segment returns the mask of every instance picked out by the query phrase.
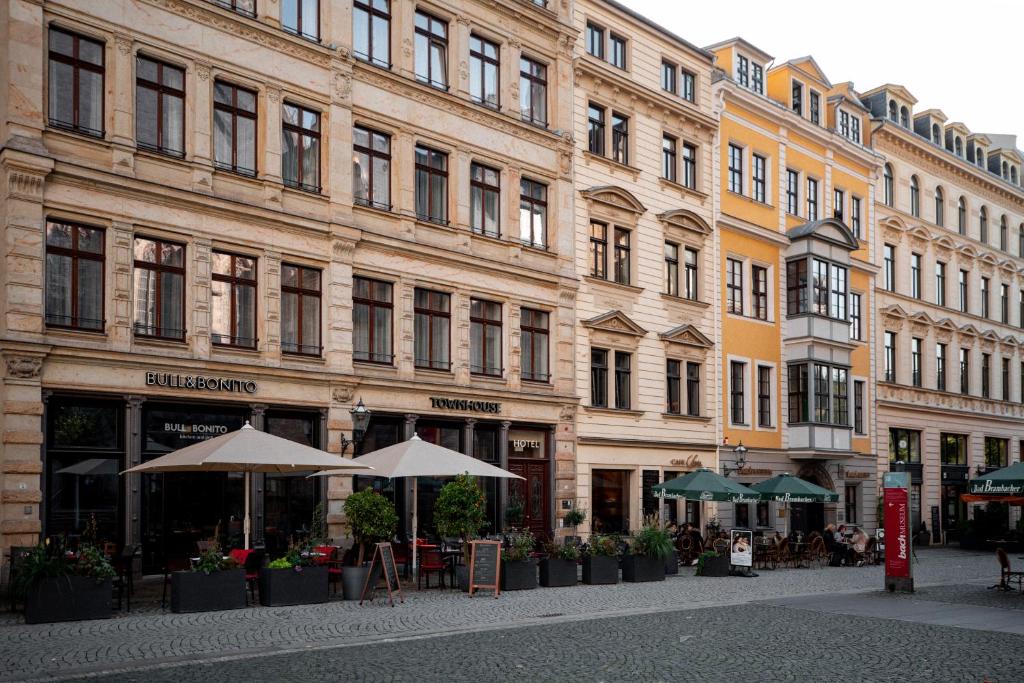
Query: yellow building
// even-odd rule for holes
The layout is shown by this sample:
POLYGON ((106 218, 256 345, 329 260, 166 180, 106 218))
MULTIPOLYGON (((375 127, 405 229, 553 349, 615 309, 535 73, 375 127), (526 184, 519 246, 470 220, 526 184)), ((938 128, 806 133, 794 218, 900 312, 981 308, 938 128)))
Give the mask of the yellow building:
POLYGON ((873 187, 881 162, 869 148, 868 112, 848 84, 833 85, 810 56, 781 63, 738 37, 706 48, 716 54, 718 70, 713 91, 720 121, 717 151, 719 189, 715 214, 719 242, 721 371, 722 460, 724 471, 749 484, 786 471, 840 493, 838 504, 740 504, 719 509, 722 525, 769 529, 820 529, 828 522, 841 521, 874 526, 876 495, 871 429, 873 396, 870 315, 872 300, 873 187))

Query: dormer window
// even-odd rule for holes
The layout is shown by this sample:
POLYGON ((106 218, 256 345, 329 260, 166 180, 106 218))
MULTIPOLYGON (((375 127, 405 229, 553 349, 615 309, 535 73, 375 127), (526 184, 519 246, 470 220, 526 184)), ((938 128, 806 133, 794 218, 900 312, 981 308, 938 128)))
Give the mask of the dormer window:
POLYGON ((933 124, 931 128, 932 142, 937 145, 941 144, 941 130, 939 124, 933 124))
POLYGON ((1010 182, 1015 185, 1018 184, 1018 175, 1016 166, 1010 166, 1010 182))
POLYGON ((1003 161, 1001 166, 1002 170, 1001 176, 1004 180, 1008 180, 1009 175, 1008 166, 1007 162, 1003 161))
POLYGON ((820 94, 814 91, 809 91, 809 115, 810 119, 813 124, 820 125, 820 94))
POLYGON ((961 137, 956 137, 954 143, 954 151, 955 155, 959 157, 963 157, 963 141, 961 137))
POLYGON ((895 100, 890 100, 888 107, 889 119, 894 123, 898 122, 898 106, 895 100))
POLYGON ((794 80, 792 84, 791 107, 794 112, 801 116, 803 115, 803 84, 794 80))
POLYGON ((742 55, 738 55, 737 59, 736 76, 736 80, 741 86, 746 87, 759 94, 763 94, 763 67, 757 63, 753 63, 750 59, 742 55))
POLYGON ((982 168, 986 167, 985 163, 985 159, 984 152, 980 148, 976 148, 976 153, 975 151, 977 165, 982 168))
POLYGON ((745 56, 739 55, 737 63, 737 82, 744 87, 749 87, 749 61, 745 56))
POLYGON ((907 107, 903 106, 900 110, 900 125, 906 128, 910 127, 909 126, 909 111, 907 107))

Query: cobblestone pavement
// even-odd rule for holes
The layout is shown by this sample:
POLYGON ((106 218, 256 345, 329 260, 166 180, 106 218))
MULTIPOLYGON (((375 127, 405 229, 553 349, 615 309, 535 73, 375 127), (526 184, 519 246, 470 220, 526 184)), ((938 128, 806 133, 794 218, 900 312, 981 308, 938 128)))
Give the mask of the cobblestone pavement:
MULTIPOLYGON (((549 628, 545 622, 562 621, 568 629, 575 619, 604 616, 631 617, 658 622, 662 617, 657 612, 748 603, 755 600, 816 593, 877 590, 882 584, 882 567, 763 570, 758 578, 697 578, 685 567, 680 575, 660 583, 589 586, 505 593, 497 600, 485 597, 471 599, 451 591, 408 591, 405 604, 391 608, 379 600, 371 607, 340 601, 308 607, 262 608, 198 614, 138 613, 109 620, 32 626, 10 623, 0 627, 0 680, 58 677, 117 668, 296 650, 304 648, 359 645, 388 639, 460 634, 468 638, 501 639, 510 636, 493 634, 495 630, 515 626, 549 628)), ((918 585, 987 585, 999 576, 993 555, 939 549, 921 551, 914 569, 918 585)), ((766 633, 743 647, 749 647, 776 636, 766 633)), ((784 608, 764 606, 769 612, 784 608)), ((741 649, 734 656, 746 656, 741 649)))

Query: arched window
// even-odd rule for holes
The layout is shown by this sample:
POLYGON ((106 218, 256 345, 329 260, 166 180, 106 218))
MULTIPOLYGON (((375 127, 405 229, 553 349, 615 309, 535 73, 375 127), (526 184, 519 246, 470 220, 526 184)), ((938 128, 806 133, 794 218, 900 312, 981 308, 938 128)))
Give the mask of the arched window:
POLYGON ((989 242, 988 241, 987 211, 985 207, 981 207, 979 214, 979 240, 985 243, 989 242))
POLYGON ((1010 179, 1012 184, 1018 184, 1018 177, 1017 170, 1016 166, 1011 166, 1010 171, 1010 179))
POLYGON ((1008 179, 1008 165, 1006 161, 1002 162, 1002 175, 1003 179, 1008 179))
POLYGON ((954 150, 955 154, 959 157, 963 157, 963 143, 962 138, 956 136, 955 141, 954 150))
POLYGON ((918 177, 915 175, 910 178, 910 214, 915 217, 920 217, 920 191, 918 177))
POLYGON ((967 214, 966 203, 962 195, 958 200, 958 230, 959 234, 964 235, 966 234, 967 218, 967 214))
POLYGON ((976 147, 975 155, 976 157, 976 162, 979 167, 985 168, 985 160, 984 151, 981 149, 976 147))
POLYGON ((889 100, 889 117, 892 122, 898 122, 898 117, 897 104, 895 100, 889 100))
POLYGON ((904 127, 909 127, 909 111, 907 107, 903 106, 900 110, 900 125, 904 127))
POLYGON ((944 194, 941 187, 936 187, 934 200, 935 202, 935 217, 934 221, 936 225, 942 226, 944 223, 944 194))
POLYGON ((894 177, 892 168, 890 164, 885 164, 884 171, 884 203, 888 206, 893 206, 894 202, 894 177))
POLYGON ((939 124, 932 124, 932 142, 937 145, 941 145, 941 130, 939 124))
POLYGON ((1004 252, 1008 250, 1008 225, 1006 216, 1002 215, 1000 223, 1000 234, 999 241, 1000 249, 1004 252))

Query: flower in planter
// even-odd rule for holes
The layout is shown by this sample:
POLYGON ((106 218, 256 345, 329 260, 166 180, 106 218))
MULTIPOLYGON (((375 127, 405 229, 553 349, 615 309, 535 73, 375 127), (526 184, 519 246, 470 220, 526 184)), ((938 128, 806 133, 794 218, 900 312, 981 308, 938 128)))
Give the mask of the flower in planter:
POLYGON ((532 533, 525 530, 506 535, 508 546, 503 554, 503 558, 510 561, 524 561, 529 559, 530 553, 534 551, 535 541, 532 533))
POLYGON ((580 557, 580 550, 578 546, 552 543, 545 545, 545 549, 550 559, 573 561, 577 561, 580 557))
POLYGON ((664 559, 671 555, 673 548, 671 537, 667 531, 655 525, 646 526, 635 535, 632 551, 634 555, 643 556, 655 559, 664 559))

